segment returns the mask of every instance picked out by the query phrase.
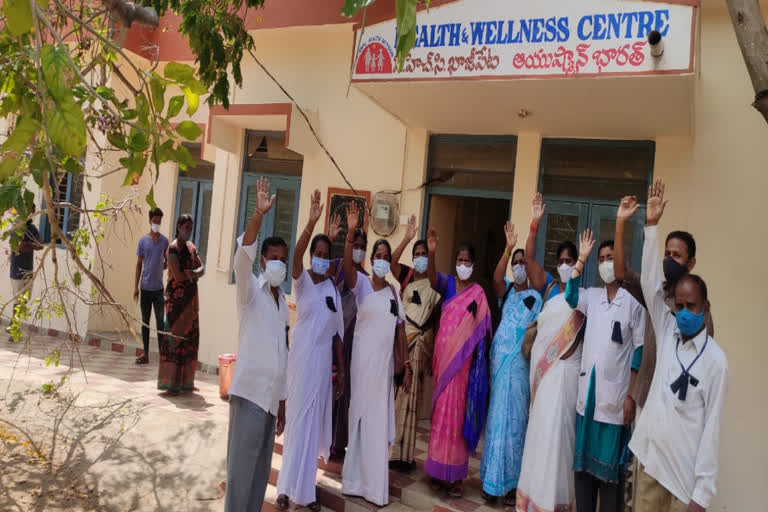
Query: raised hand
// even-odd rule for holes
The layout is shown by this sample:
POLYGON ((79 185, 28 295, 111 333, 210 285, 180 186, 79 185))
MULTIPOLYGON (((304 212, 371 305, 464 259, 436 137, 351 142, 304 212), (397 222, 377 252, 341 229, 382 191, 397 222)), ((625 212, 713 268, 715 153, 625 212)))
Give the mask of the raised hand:
POLYGON ((646 221, 647 225, 657 225, 663 214, 667 203, 664 199, 665 185, 663 181, 659 179, 649 188, 646 216, 646 221))
POLYGON ((409 219, 408 222, 406 234, 406 238, 411 241, 416 235, 418 231, 418 227, 416 223, 416 217, 412 214, 409 219))
POLYGON ((594 247, 595 242, 593 234, 591 229, 587 229, 580 235, 579 244, 579 259, 582 263, 586 262, 594 247))
POLYGON ((515 230, 515 226, 509 221, 507 221, 504 228, 506 239, 507 249, 510 253, 514 249, 517 243, 518 239, 518 235, 515 230))
POLYGON ((269 196, 270 189, 269 180, 265 177, 261 177, 257 183, 257 199, 256 210, 263 215, 267 213, 270 210, 274 203, 276 196, 275 194, 269 196))
POLYGON ((430 254, 434 254, 438 247, 439 243, 439 238, 436 232, 433 228, 430 228, 427 234, 427 242, 428 250, 430 254))
POLYGON ((537 193, 532 201, 531 214, 532 215, 531 220, 532 225, 537 226, 542 219, 545 212, 546 206, 543 202, 543 199, 541 193, 537 193))
POLYGON ((621 199, 619 208, 617 214, 617 221, 624 222, 629 221, 638 209, 639 208, 639 204, 636 196, 626 196, 621 199))
POLYGON ((328 236, 332 243, 337 239, 339 234, 341 230, 341 225, 342 219, 340 214, 334 214, 331 218, 329 228, 328 236))
POLYGON ((315 190, 311 196, 311 202, 309 215, 309 219, 312 224, 315 224, 319 219, 321 217, 324 205, 321 202, 321 195, 319 190, 315 190))
POLYGON ((359 208, 356 201, 353 200, 348 203, 347 210, 347 220, 348 236, 353 235, 358 226, 360 214, 359 208))

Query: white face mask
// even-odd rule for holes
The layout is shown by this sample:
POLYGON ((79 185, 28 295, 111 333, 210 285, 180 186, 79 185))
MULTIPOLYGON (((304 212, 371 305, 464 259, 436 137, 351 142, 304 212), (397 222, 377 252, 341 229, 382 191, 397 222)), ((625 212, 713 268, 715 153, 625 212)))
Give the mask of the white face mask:
POLYGON ((354 263, 357 264, 361 264, 365 257, 365 250, 359 249, 353 249, 352 254, 352 258, 354 263))
POLYGON ((422 274, 426 272, 428 267, 428 257, 422 256, 414 258, 414 269, 417 273, 422 274))
POLYGON ((153 224, 155 223, 151 224, 151 231, 154 233, 158 233, 160 230, 161 229, 161 225, 159 224, 153 224))
POLYGON ((263 272, 265 278, 272 288, 277 287, 285 281, 286 273, 286 264, 279 260, 270 260, 266 262, 263 272))
POLYGON ((567 283, 571 276, 572 275, 573 267, 564 263, 557 268, 561 283, 567 283))
POLYGON ((614 264, 612 260, 608 260, 600 263, 598 268, 600 276, 602 280, 605 284, 612 284, 615 280, 614 264))
POLYGON ((524 284, 527 280, 527 272, 525 266, 522 264, 517 264, 512 267, 512 273, 514 282, 519 286, 524 284))
POLYGON ((378 259, 373 261, 373 269, 374 273, 377 277, 382 278, 386 277, 390 270, 390 262, 386 260, 382 259, 378 259))
POLYGON ((457 265, 456 270, 458 276, 461 281, 465 281, 469 279, 472 275, 473 271, 473 266, 457 265))

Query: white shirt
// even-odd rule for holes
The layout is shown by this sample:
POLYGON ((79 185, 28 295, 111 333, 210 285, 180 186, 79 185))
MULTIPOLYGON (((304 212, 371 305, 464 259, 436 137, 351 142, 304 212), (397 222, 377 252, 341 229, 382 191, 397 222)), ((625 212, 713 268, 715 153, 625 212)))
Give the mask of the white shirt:
POLYGON ((596 421, 623 426, 624 401, 629 389, 632 358, 635 349, 643 345, 645 328, 645 312, 641 304, 624 289, 619 288, 613 301, 608 300, 607 289, 603 288, 579 289, 579 300, 576 309, 587 315, 587 319, 579 382, 577 404, 577 413, 584 415, 586 398, 592 369, 595 369, 595 391, 596 405, 594 415, 596 421), (621 343, 612 340, 616 323, 621 334, 621 343))
POLYGON ((707 338, 706 330, 687 342, 676 345, 680 335, 675 318, 664 302, 661 268, 658 255, 658 230, 656 226, 647 226, 645 230, 641 281, 644 295, 657 340, 657 363, 648 398, 638 420, 637 426, 630 443, 630 448, 644 466, 645 471, 682 502, 687 504, 692 500, 707 509, 716 491, 720 431, 723 407, 726 395, 728 369, 726 356, 712 337, 707 338), (700 357, 690 369, 690 375, 698 381, 696 386, 689 384, 685 401, 681 401, 669 386, 682 374, 681 363, 687 368, 700 352, 700 357))
POLYGON ((234 377, 228 393, 248 400, 276 417, 280 401, 287 398, 286 380, 289 316, 288 308, 282 289, 279 289, 277 303, 268 282, 260 275, 257 279, 252 270, 254 261, 259 253, 256 241, 249 246, 242 246, 243 235, 240 236, 234 261, 239 319, 239 346, 234 377))

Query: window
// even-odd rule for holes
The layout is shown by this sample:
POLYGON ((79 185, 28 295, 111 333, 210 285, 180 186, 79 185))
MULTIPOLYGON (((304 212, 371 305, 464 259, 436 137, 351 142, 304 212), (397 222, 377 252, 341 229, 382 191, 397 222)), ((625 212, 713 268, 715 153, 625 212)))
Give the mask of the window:
MULTIPOLYGON (((206 259, 212 200, 212 192, 214 172, 214 165, 201 159, 201 144, 188 144, 187 148, 198 163, 194 168, 190 168, 185 171, 180 171, 178 180, 175 211, 177 219, 181 214, 191 214, 194 220, 194 229, 192 241, 197 248, 200 259, 204 264, 206 259)), ((171 238, 175 237, 176 218, 171 223, 173 232, 171 238)))
POLYGON ((507 192, 510 197, 513 189, 516 158, 516 137, 498 136, 432 135, 429 142, 429 186, 435 190, 443 189, 447 192, 451 189, 489 190, 507 192))
MULTIPOLYGON (((298 203, 300 194, 303 157, 285 147, 283 133, 247 131, 246 135, 238 225, 238 236, 244 232, 247 221, 252 217, 257 201, 257 182, 262 177, 266 177, 270 180, 271 193, 276 195, 275 205, 263 219, 258 239, 260 243, 265 237, 278 236, 284 239, 288 245, 288 267, 292 259, 298 216, 298 203)), ((292 288, 289 271, 282 287, 288 294, 292 288)), ((258 259, 254 262, 253 273, 259 273, 260 266, 258 259)))
MULTIPOLYGON (((74 175, 69 173, 62 177, 57 188, 52 178, 52 186, 53 192, 57 194, 57 202, 62 203, 69 203, 77 206, 81 206, 83 197, 84 175, 82 174, 74 175)), ((80 227, 80 212, 73 210, 68 207, 59 207, 56 213, 59 228, 68 238, 71 237, 72 233, 80 227)), ((41 216, 40 231, 43 243, 49 243, 51 240, 51 231, 48 216, 44 214, 41 216)), ((44 200, 41 208, 46 209, 44 200)), ((57 240, 58 244, 62 240, 57 240)))

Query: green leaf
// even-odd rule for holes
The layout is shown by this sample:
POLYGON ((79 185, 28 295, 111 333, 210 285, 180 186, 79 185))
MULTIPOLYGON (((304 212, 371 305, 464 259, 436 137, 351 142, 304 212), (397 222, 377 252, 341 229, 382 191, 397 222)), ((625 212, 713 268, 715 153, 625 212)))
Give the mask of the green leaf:
POLYGON ((68 60, 65 51, 60 48, 47 43, 40 51, 42 70, 45 83, 51 96, 58 102, 72 97, 72 92, 67 83, 67 78, 70 72, 68 60))
POLYGON ((396 56, 398 71, 401 71, 406 58, 415 44, 416 32, 416 22, 417 0, 395 0, 396 4, 397 29, 396 56))
POLYGON ((77 175, 83 172, 83 167, 79 158, 66 158, 62 165, 67 172, 72 174, 77 175))
POLYGON ((0 211, 6 211, 15 206, 20 198, 20 186, 16 184, 10 185, 0 185, 0 211))
POLYGON ((199 106, 199 95, 193 92, 193 90, 186 86, 183 90, 185 95, 188 107, 187 109, 187 113, 190 117, 196 112, 199 106))
POLYGON ((186 120, 177 125, 176 131, 180 136, 188 140, 193 141, 197 140, 203 132, 198 125, 192 121, 186 120))
POLYGON ((195 71, 193 67, 185 64, 174 62, 168 62, 164 69, 164 74, 165 78, 184 84, 188 81, 195 79, 195 71))
POLYGON ((153 73, 150 82, 150 87, 155 110, 158 114, 163 111, 165 103, 166 82, 157 75, 153 73))
POLYGON ((30 142, 40 127, 40 122, 37 120, 28 116, 24 116, 20 118, 13 131, 2 146, 2 150, 10 152, 20 153, 24 152, 30 142))
POLYGON ((374 0, 346 0, 342 8, 342 15, 349 17, 355 16, 361 8, 366 7, 370 5, 376 1, 374 0))
POLYGON ((80 272, 78 270, 73 276, 73 282, 78 289, 81 285, 82 281, 82 276, 80 272))
POLYGON ((131 151, 136 152, 141 152, 146 151, 149 147, 150 143, 148 137, 142 132, 133 129, 128 142, 128 146, 131 151))
POLYGON ((172 118, 176 116, 182 109, 184 104, 185 96, 181 95, 171 97, 168 103, 167 117, 172 118))
POLYGON ((197 164, 195 159, 184 145, 179 144, 175 150, 176 156, 176 160, 181 170, 186 170, 189 168, 194 168, 197 164))
MULTIPOLYGON (((3 180, 12 175, 18 166, 20 159, 20 157, 13 154, 6 154, 0 162, 0 180, 3 180)), ((5 207, 2 211, 6 211, 5 207)))
POLYGON ((13 36, 18 36, 27 33, 33 28, 33 18, 31 6, 28 0, 5 0, 2 7, 2 11, 6 19, 6 26, 13 36))
POLYGON ((154 156, 155 161, 158 165, 176 159, 176 154, 173 148, 173 140, 169 139, 155 149, 154 156))
POLYGON ((47 124, 48 135, 56 147, 65 154, 76 158, 80 157, 85 149, 87 141, 86 126, 82 111, 74 101, 58 104, 56 108, 48 111, 47 124))
POLYGON ((149 206, 153 209, 157 207, 157 205, 154 198, 154 186, 152 186, 149 192, 145 198, 149 206))
POLYGON ((125 137, 122 133, 118 132, 111 132, 107 134, 107 138, 111 145, 118 149, 123 150, 123 151, 127 150, 127 145, 125 137))
POLYGON ((147 157, 143 155, 138 155, 132 154, 128 157, 121 158, 119 161, 127 170, 126 176, 123 183, 126 186, 135 184, 133 179, 140 177, 143 173, 147 161, 147 157))

